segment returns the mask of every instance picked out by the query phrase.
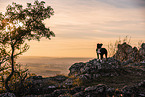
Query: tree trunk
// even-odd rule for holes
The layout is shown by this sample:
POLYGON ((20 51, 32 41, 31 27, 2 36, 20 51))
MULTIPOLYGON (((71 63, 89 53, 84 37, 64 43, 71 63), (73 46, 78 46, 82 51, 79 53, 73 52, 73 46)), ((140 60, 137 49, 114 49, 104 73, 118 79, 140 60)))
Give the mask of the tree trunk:
POLYGON ((6 79, 5 83, 5 87, 8 92, 11 92, 10 88, 8 84, 8 80, 9 82, 14 73, 14 46, 12 44, 11 49, 12 49, 11 60, 11 66, 12 70, 10 74, 6 79))

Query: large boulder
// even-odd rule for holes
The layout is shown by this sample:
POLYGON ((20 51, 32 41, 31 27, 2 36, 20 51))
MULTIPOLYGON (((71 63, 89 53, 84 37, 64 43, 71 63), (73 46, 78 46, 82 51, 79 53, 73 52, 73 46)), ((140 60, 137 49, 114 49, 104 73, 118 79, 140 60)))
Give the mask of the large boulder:
POLYGON ((122 44, 118 44, 118 48, 117 46, 118 49, 114 55, 113 57, 118 60, 123 61, 121 62, 125 61, 130 60, 130 59, 134 61, 138 60, 139 59, 139 55, 138 50, 136 47, 132 48, 132 45, 131 47, 128 43, 127 45, 125 42, 122 44))
POLYGON ((85 66, 85 63, 81 62, 80 63, 76 63, 72 65, 69 69, 70 71, 69 75, 75 74, 78 73, 76 74, 80 73, 80 69, 85 66))
POLYGON ((145 60, 145 43, 142 43, 141 48, 139 50, 139 55, 140 53, 141 60, 145 60))
POLYGON ((69 76, 73 76, 78 78, 82 80, 87 80, 96 79, 100 76, 115 76, 120 75, 116 72, 117 70, 117 68, 118 70, 121 64, 120 61, 117 60, 113 58, 108 58, 107 62, 105 59, 101 60, 97 59, 90 60, 89 62, 83 63, 82 62, 73 64, 69 69, 70 71, 69 76))
POLYGON ((120 60, 120 61, 125 63, 126 64, 132 63, 133 62, 137 62, 141 61, 145 59, 145 43, 142 43, 141 47, 138 51, 137 47, 133 47, 128 44, 124 42, 123 44, 118 44, 117 50, 113 57, 118 60, 120 60))

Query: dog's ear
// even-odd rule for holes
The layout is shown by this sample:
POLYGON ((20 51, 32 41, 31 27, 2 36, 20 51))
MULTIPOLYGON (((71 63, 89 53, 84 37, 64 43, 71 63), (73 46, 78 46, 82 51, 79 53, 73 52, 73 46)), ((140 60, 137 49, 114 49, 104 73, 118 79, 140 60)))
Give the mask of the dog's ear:
POLYGON ((102 46, 104 44, 101 43, 100 45, 102 46))

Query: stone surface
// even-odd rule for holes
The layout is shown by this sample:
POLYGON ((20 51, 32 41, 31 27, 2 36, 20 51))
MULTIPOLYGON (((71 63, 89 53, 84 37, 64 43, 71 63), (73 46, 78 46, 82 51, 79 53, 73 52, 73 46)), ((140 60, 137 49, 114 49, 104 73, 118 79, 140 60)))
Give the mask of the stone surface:
POLYGON ((77 86, 75 87, 70 90, 70 94, 73 95, 79 92, 84 91, 85 87, 83 86, 77 86))
POLYGON ((0 94, 0 97, 16 97, 13 93, 7 92, 8 93, 4 93, 0 94))
POLYGON ((47 78, 50 80, 54 81, 61 82, 65 81, 68 77, 62 75, 58 75, 56 76, 47 78))
POLYGON ((122 93, 124 97, 128 97, 131 96, 129 97, 134 96, 136 97, 138 94, 138 88, 134 86, 129 87, 131 86, 124 86, 122 90, 122 93))
POLYGON ((141 87, 145 88, 145 80, 141 82, 137 85, 140 87, 141 87))
POLYGON ((63 94, 69 93, 67 92, 70 90, 64 89, 58 89, 54 91, 51 95, 51 97, 57 97, 63 94))
MULTIPOLYGON (((108 87, 107 85, 101 84, 97 84, 89 86, 91 84, 89 83, 85 86, 78 84, 77 81, 83 82, 85 83, 93 81, 91 80, 96 81, 100 78, 110 77, 114 76, 115 77, 120 75, 123 74, 129 73, 134 74, 141 75, 141 72, 134 72, 130 69, 125 70, 121 68, 125 67, 129 67, 128 66, 137 68, 137 65, 139 70, 139 66, 144 68, 145 64, 145 43, 142 44, 140 49, 139 50, 135 47, 132 48, 131 46, 125 43, 118 45, 118 49, 114 57, 107 58, 107 60, 105 59, 99 60, 101 59, 92 59, 87 62, 83 63, 83 62, 73 64, 69 69, 70 73, 69 71, 68 77, 60 75, 52 77, 44 78, 41 76, 33 76, 29 78, 26 80, 28 85, 30 86, 28 95, 22 97, 114 97, 121 97, 121 95, 124 97, 144 97, 145 95, 145 80, 141 81, 141 82, 134 86, 124 86, 124 87, 119 89, 119 90, 112 87, 108 87)), ((0 97, 4 95, 8 95, 3 97, 14 97, 16 96, 12 93, 2 93, 4 94, 0 94, 0 97)))
POLYGON ((73 86, 74 80, 73 78, 69 78, 67 79, 62 83, 63 87, 69 87, 73 86))
POLYGON ((120 67, 121 63, 121 62, 113 58, 108 58, 107 62, 106 60, 101 60, 97 59, 89 60, 88 62, 84 63, 80 62, 82 63, 76 63, 72 65, 69 69, 70 71, 69 76, 73 76, 80 79, 80 80, 85 81, 89 80, 96 79, 100 76, 116 76, 120 75, 116 72, 116 68, 117 69, 120 67))
POLYGON ((72 97, 84 97, 84 92, 82 91, 77 93, 76 92, 73 96, 72 94, 72 97))
POLYGON ((143 66, 145 66, 145 60, 144 60, 139 63, 143 66))
POLYGON ((129 45, 124 42, 123 44, 118 44, 118 49, 114 55, 113 57, 116 59, 122 61, 120 62, 125 62, 126 60, 126 64, 125 65, 130 63, 131 62, 137 62, 141 61, 145 59, 145 43, 142 43, 141 47, 138 51, 137 47, 133 47, 129 45))
POLYGON ((107 86, 102 84, 100 84, 98 85, 92 86, 85 88, 84 92, 85 90, 85 97, 106 97, 106 92, 107 86))
POLYGON ((33 76, 27 79, 26 80, 28 86, 29 84, 29 90, 27 94, 38 94, 36 95, 41 94, 43 94, 48 93, 46 94, 51 93, 55 90, 59 88, 58 87, 57 82, 56 84, 52 82, 49 78, 44 78, 41 76, 33 76))

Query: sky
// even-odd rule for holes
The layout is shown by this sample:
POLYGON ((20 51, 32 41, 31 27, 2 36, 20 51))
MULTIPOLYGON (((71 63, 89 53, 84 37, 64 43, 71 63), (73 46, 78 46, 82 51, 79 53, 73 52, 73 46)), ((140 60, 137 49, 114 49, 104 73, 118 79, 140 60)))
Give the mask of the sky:
MULTIPOLYGON (((33 41, 27 42, 30 46, 29 50, 22 55, 24 56, 37 56, 60 57, 96 57, 96 44, 99 43, 103 43, 103 47, 107 48, 109 43, 115 43, 116 40, 119 40, 119 38, 124 39, 127 35, 131 40, 131 45, 134 46, 138 46, 139 41, 140 42, 145 42, 145 0, 42 0, 45 1, 45 6, 51 6, 54 10, 54 14, 51 18, 44 21, 46 25, 46 27, 48 27, 54 32, 56 36, 51 38, 51 40, 50 40, 43 38, 38 42, 39 41, 33 41)), ((26 7, 26 3, 32 3, 35 1, 33 0, 0 0, 0 12, 5 12, 6 7, 8 4, 12 4, 12 2, 17 2, 15 3, 21 4, 25 7, 26 7)))

